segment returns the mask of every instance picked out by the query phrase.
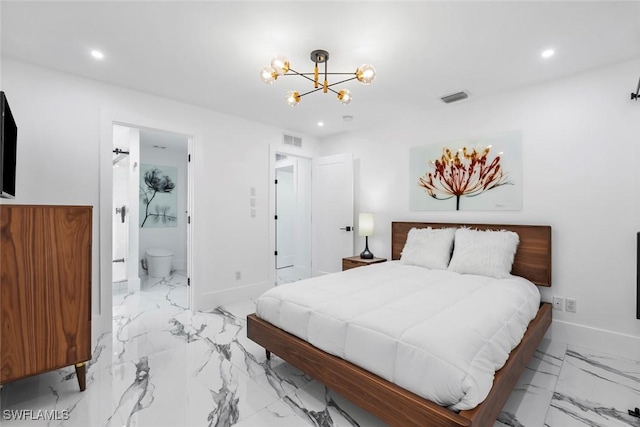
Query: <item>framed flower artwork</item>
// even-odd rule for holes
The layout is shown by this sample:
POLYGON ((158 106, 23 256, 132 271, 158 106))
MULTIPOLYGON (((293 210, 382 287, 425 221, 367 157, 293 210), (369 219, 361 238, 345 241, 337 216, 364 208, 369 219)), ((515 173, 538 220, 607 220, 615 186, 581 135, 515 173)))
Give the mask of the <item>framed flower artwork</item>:
POLYGON ((163 227, 177 227, 177 191, 176 187, 177 179, 177 168, 168 166, 147 165, 142 164, 140 170, 140 202, 139 217, 140 228, 163 227))
POLYGON ((497 135, 463 139, 411 148, 410 153, 410 208, 417 211, 428 210, 444 211, 449 210, 522 210, 522 132, 509 132, 497 135))

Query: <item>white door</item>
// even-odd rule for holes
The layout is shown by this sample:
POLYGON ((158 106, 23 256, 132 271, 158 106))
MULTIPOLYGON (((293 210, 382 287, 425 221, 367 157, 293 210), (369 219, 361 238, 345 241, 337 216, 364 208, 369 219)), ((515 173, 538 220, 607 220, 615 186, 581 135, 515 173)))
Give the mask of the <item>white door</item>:
POLYGON ((137 222, 130 219, 138 216, 138 192, 139 180, 137 174, 137 166, 139 162, 139 129, 113 124, 112 211, 112 243, 113 257, 112 282, 120 282, 117 286, 118 291, 136 291, 140 289, 140 281, 138 272, 138 248, 139 242, 137 222))
POLYGON ((354 256, 354 236, 353 179, 353 156, 349 153, 317 158, 313 161, 312 184, 313 182, 312 221, 313 237, 315 250, 313 254, 313 276, 342 271, 342 257, 354 256))

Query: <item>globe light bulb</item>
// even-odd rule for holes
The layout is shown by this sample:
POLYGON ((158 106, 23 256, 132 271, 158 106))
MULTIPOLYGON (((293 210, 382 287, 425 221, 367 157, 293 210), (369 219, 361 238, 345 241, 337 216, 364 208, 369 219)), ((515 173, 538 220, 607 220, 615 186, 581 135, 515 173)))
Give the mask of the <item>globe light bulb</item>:
POLYGON ((276 71, 273 67, 269 66, 264 66, 260 71, 260 75, 261 79, 264 83, 271 84, 275 82, 278 76, 278 75, 276 71))
POLYGON ((278 55, 273 58, 271 62, 271 66, 275 71, 278 75, 282 75, 288 72, 290 64, 288 59, 284 56, 282 55, 278 55))
POLYGON ((352 99, 352 95, 350 90, 345 89, 343 89, 338 92, 337 98, 342 105, 346 105, 350 103, 352 99))
POLYGON ((366 64, 362 64, 356 71, 356 76, 357 80, 363 84, 367 85, 371 83, 375 79, 376 73, 375 69, 373 66, 366 64))
POLYGON ((286 93, 285 97, 289 106, 294 107, 298 105, 301 99, 300 94, 296 91, 290 91, 286 93))

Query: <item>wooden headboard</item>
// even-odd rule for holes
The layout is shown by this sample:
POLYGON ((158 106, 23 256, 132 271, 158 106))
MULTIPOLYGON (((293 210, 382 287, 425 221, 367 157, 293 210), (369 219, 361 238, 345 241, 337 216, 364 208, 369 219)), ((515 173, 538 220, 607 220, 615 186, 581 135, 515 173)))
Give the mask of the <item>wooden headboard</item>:
POLYGON ((403 222, 392 222, 392 260, 399 260, 410 229, 432 227, 432 228, 465 227, 481 230, 507 230, 515 232, 519 235, 520 241, 512 269, 512 274, 523 277, 540 286, 551 286, 551 226, 525 225, 477 224, 445 223, 403 222))

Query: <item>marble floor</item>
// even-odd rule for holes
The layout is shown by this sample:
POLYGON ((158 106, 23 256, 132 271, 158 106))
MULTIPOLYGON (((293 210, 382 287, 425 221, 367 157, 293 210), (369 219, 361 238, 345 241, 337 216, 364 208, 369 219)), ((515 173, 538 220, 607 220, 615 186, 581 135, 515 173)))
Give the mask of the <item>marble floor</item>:
POLYGON ((301 269, 297 269, 293 266, 284 267, 276 269, 275 277, 276 285, 279 285, 294 282, 306 278, 310 277, 310 272, 307 270, 301 271, 301 269))
POLYGON ((280 268, 276 269, 275 277, 276 285, 284 284, 296 281, 297 280, 294 275, 294 270, 292 265, 288 267, 280 268))
MULTIPOLYGON (((193 312, 187 308, 187 288, 181 275, 174 275, 173 280, 144 282, 140 292, 114 294, 113 332, 93 335, 93 358, 88 368, 86 392, 79 392, 74 368, 66 368, 7 384, 2 389, 0 399, 0 423, 1 427, 26 426, 218 426, 258 427, 269 426, 385 426, 383 422, 274 356, 266 362, 263 349, 246 338, 246 315, 254 311, 254 303, 250 301, 216 308, 208 312, 193 312)), ((586 426, 640 426, 640 419, 629 416, 626 409, 640 407, 640 362, 608 355, 603 352, 544 340, 525 371, 494 426, 557 427, 586 426)))

